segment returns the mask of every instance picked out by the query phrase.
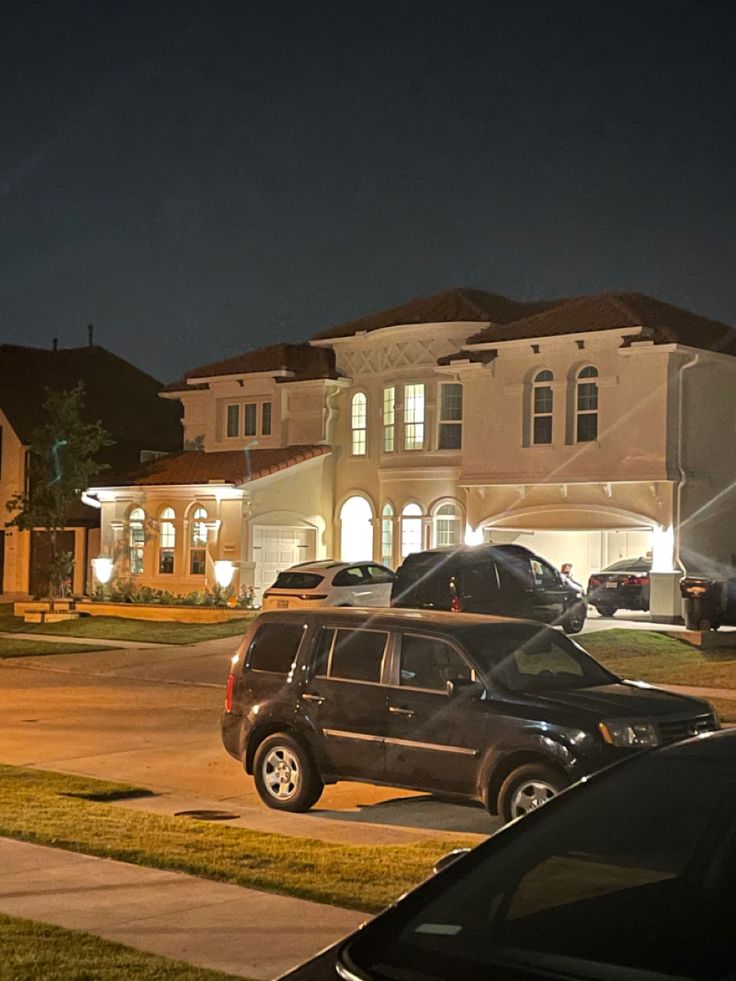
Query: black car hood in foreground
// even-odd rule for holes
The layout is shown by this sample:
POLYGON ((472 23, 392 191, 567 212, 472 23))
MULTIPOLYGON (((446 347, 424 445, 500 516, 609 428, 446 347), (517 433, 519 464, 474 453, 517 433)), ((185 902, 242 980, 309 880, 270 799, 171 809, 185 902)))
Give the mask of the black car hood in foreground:
POLYGON ((579 710, 586 710, 603 718, 635 718, 641 716, 683 718, 689 718, 699 711, 706 713, 711 711, 709 704, 702 700, 651 687, 639 682, 620 681, 609 685, 535 693, 533 697, 541 703, 579 710))

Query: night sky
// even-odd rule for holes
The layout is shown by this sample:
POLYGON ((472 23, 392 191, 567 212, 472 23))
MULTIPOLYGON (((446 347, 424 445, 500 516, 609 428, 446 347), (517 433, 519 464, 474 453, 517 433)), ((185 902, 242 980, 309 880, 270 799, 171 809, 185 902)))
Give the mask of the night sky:
POLYGON ((86 323, 95 323, 97 341, 166 381, 199 364, 278 340, 304 340, 319 329, 416 296, 459 284, 530 299, 613 289, 637 289, 736 324, 736 79, 732 2, 541 0, 534 2, 284 2, 93 2, 14 3, 0 28, 0 341, 47 346, 56 335, 64 347, 86 343, 86 323))

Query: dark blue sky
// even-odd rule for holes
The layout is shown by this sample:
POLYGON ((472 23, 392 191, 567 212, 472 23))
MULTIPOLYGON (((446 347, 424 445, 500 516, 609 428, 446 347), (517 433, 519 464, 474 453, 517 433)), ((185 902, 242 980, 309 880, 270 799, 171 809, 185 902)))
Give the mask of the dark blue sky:
POLYGON ((167 381, 189 367, 275 340, 300 340, 327 326, 450 285, 475 286, 527 299, 616 288, 638 289, 736 324, 736 79, 732 4, 678 0, 599 3, 595 0, 356 2, 89 3, 69 1, 16 4, 0 41, 0 341, 48 346, 55 335, 65 347, 86 342, 86 323, 95 323, 98 341, 167 381))

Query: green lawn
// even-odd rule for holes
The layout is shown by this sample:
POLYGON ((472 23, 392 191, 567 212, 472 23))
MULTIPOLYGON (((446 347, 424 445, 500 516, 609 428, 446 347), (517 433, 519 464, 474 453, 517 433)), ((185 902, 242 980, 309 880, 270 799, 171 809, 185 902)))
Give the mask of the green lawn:
POLYGON ((96 651, 110 649, 108 645, 103 645, 98 643, 86 644, 53 642, 45 641, 41 638, 37 640, 16 639, 0 637, 0 659, 16 658, 39 655, 52 655, 68 653, 96 651))
POLYGON ((84 616, 75 620, 63 621, 56 624, 26 624, 22 618, 14 617, 12 604, 1 604, 0 609, 0 632, 19 632, 43 635, 66 636, 114 641, 121 640, 147 643, 190 644, 212 639, 243 635, 250 620, 244 618, 218 623, 206 624, 133 620, 117 617, 98 617, 84 616))
POLYGON ((233 976, 192 966, 114 943, 80 931, 64 929, 47 924, 0 914, 0 981, 73 981, 129 981, 133 978, 145 978, 149 981, 225 981, 233 976))
MULTIPOLYGON (((613 629, 587 634, 580 638, 582 645, 601 663, 615 673, 631 680, 642 680, 652 684, 665 684, 736 690, 736 649, 704 652, 670 635, 657 631, 613 629)), ((719 699, 717 707, 722 720, 736 722, 736 698, 730 705, 728 700, 719 699)))
POLYGON ((452 848, 469 844, 467 839, 432 839, 406 845, 343 845, 311 839, 263 833, 215 824, 142 812, 104 802, 133 794, 136 788, 47 771, 0 765, 0 835, 148 866, 184 872, 255 888, 370 912, 378 911, 430 874, 434 862, 452 848))

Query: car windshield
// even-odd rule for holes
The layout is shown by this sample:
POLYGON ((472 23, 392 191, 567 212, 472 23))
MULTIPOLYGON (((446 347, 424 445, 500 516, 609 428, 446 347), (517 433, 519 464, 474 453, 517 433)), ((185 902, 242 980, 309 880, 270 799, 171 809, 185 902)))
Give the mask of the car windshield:
POLYGON ((323 576, 313 573, 293 571, 286 571, 279 574, 272 588, 285 589, 295 589, 299 590, 312 589, 316 587, 323 582, 323 576))
POLYGON ((529 692, 590 687, 614 683, 620 680, 604 669, 581 647, 561 633, 551 628, 520 624, 501 627, 482 626, 462 630, 463 640, 482 676, 492 687, 498 685, 513 692, 529 692))
POLYGON ((377 979, 518 977, 512 968, 529 967, 534 977, 605 979, 715 978, 731 977, 735 954, 733 921, 736 913, 736 779, 732 759, 667 756, 668 751, 640 756, 544 808, 544 812, 504 833, 407 900, 383 929, 369 929, 347 949, 351 961, 377 979), (488 972, 491 966, 509 968, 509 973, 488 972))

